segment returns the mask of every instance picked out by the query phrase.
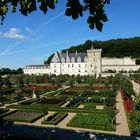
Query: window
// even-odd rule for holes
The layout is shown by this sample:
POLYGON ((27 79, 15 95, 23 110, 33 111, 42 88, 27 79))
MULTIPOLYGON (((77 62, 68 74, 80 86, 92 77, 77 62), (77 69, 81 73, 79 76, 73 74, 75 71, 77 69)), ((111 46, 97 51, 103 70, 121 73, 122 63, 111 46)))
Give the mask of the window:
POLYGON ((54 64, 54 67, 56 67, 56 64, 54 64))
POLYGON ((54 72, 56 72, 56 69, 54 69, 54 72))
POLYGON ((92 63, 91 66, 92 68, 92 63))
POLYGON ((81 72, 79 68, 78 72, 81 72))
POLYGON ((65 62, 65 58, 63 58, 60 60, 64 63, 65 62))
POLYGON ((71 62, 75 62, 75 58, 73 56, 71 59, 71 62))
POLYGON ((74 64, 72 64, 72 67, 74 67, 74 64))
POLYGON ((81 62, 81 58, 79 56, 77 59, 77 62, 81 62))
POLYGON ((85 67, 87 67, 87 64, 85 64, 85 67))
POLYGON ((85 57, 84 60, 84 62, 87 62, 87 57, 85 57))
POLYGON ((70 67, 70 64, 68 64, 68 67, 70 67))
POLYGON ((70 58, 68 57, 66 60, 67 64, 68 63, 70 62, 70 58))
POLYGON ((87 72, 86 68, 85 71, 86 72, 87 72))
POLYGON ((80 63, 78 66, 79 67, 81 67, 80 63))

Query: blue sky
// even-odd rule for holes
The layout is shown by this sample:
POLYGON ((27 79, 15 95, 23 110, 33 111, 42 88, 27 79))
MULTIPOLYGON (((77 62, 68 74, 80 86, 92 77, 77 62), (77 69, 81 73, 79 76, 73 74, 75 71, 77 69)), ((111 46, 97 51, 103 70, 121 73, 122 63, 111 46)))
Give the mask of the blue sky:
POLYGON ((59 0, 55 10, 51 10, 49 9, 47 14, 45 15, 40 11, 33 13, 27 17, 23 16, 18 12, 13 14, 9 12, 3 24, 0 28, 0 68, 5 67, 14 68, 23 67, 29 64, 41 64, 53 53, 69 47, 73 45, 77 45, 83 43, 87 40, 106 40, 120 38, 127 38, 136 36, 140 36, 140 0, 111 0, 111 4, 106 6, 106 13, 108 17, 109 21, 104 24, 103 31, 101 32, 94 30, 89 29, 86 20, 87 15, 85 14, 83 18, 79 18, 78 20, 73 21, 70 17, 64 16, 65 4, 66 0, 59 0))

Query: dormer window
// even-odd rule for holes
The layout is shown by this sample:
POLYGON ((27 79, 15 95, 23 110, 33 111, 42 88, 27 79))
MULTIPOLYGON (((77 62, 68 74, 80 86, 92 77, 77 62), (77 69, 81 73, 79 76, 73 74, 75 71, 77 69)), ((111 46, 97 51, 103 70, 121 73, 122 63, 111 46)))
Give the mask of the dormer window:
POLYGON ((81 58, 79 56, 77 59, 77 62, 81 62, 81 58))
POLYGON ((55 57, 53 57, 52 61, 53 63, 57 63, 57 58, 55 57))
POLYGON ((84 60, 84 62, 87 62, 87 57, 85 57, 84 60))
POLYGON ((65 59, 63 58, 61 59, 62 63, 65 63, 65 59))
POLYGON ((71 62, 75 63, 73 62, 75 62, 75 58, 73 56, 71 59, 71 62))
POLYGON ((68 63, 70 62, 70 58, 68 57, 66 60, 67 64, 68 63))

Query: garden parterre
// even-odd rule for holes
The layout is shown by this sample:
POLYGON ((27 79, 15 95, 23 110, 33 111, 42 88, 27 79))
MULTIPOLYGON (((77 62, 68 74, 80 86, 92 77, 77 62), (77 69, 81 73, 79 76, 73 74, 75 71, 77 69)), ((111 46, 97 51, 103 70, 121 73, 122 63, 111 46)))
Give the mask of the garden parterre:
MULTIPOLYGON (((115 122, 114 118, 115 115, 113 111, 115 110, 115 100, 114 96, 115 96, 114 92, 110 90, 105 90, 100 91, 99 89, 99 94, 93 90, 87 89, 85 89, 85 87, 76 88, 72 87, 64 91, 59 91, 59 94, 55 94, 56 96, 52 95, 54 94, 49 94, 45 96, 45 100, 39 100, 36 102, 32 103, 28 105, 12 105, 8 107, 10 108, 14 108, 18 110, 22 110, 24 112, 28 112, 26 111, 33 112, 39 112, 36 114, 43 114, 42 111, 43 113, 42 107, 46 109, 44 110, 58 112, 51 116, 52 118, 47 119, 41 123, 45 124, 49 124, 56 125, 66 117, 68 113, 73 112, 78 114, 68 123, 68 126, 93 129, 115 131, 115 122), (97 104, 98 105, 103 105, 105 109, 100 110, 96 109, 97 104), (63 104, 67 102, 68 100, 69 102, 68 106, 64 107, 61 107, 60 104, 64 103, 63 104), (78 105, 83 103, 84 107, 85 108, 77 108, 77 104, 78 105), (111 105, 107 106, 107 105, 106 101, 112 103, 111 105), (100 99, 104 100, 102 101, 104 102, 100 102, 100 99), (112 116, 108 114, 113 114, 113 116, 112 116), (98 98, 99 102, 97 100, 98 98), (72 97, 71 95, 72 92, 72 97), (88 99, 93 99, 91 100, 88 99), (107 112, 109 111, 110 113, 107 112)), ((24 120, 19 120, 22 121, 29 121, 24 118, 24 120)), ((37 117, 36 116, 35 113, 33 116, 37 117)), ((15 118, 15 121, 17 121, 17 118, 15 118)), ((33 122, 31 120, 31 118, 29 122, 33 122)))
POLYGON ((68 126, 78 127, 87 128, 93 129, 104 130, 114 131, 115 129, 115 124, 114 126, 112 118, 109 115, 105 114, 80 114, 78 113, 68 124, 68 126))
POLYGON ((4 116, 4 120, 10 120, 20 122, 30 122, 31 123, 35 121, 44 115, 41 113, 31 112, 19 111, 15 111, 17 112, 12 112, 14 113, 7 115, 5 118, 4 116))

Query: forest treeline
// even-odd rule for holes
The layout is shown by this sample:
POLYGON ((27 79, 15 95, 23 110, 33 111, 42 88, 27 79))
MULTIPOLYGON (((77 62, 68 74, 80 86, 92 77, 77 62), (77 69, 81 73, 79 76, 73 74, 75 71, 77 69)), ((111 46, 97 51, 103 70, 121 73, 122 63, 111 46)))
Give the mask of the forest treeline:
POLYGON ((0 70, 0 75, 4 75, 17 74, 23 74, 23 70, 20 68, 16 69, 2 68, 0 70))
MULTIPOLYGON (((86 50, 90 49, 92 44, 93 44, 93 47, 97 49, 97 48, 101 48, 102 50, 102 57, 112 57, 110 58, 114 57, 119 58, 125 57, 140 58, 140 37, 133 37, 135 38, 121 39, 114 39, 106 41, 94 41, 88 40, 83 44, 78 45, 76 46, 72 46, 68 49, 69 53, 75 52, 77 49, 77 52, 86 52, 86 50)), ((53 54, 47 59, 49 60, 43 62, 46 64, 49 64, 54 54, 53 54)), ((65 53, 67 49, 61 51, 64 53, 65 53)))

